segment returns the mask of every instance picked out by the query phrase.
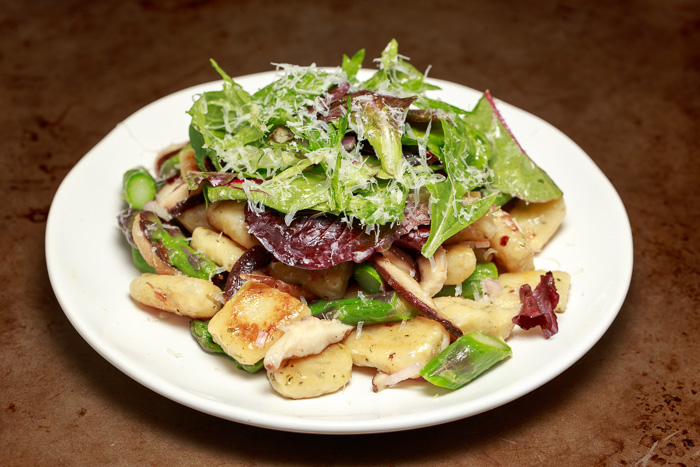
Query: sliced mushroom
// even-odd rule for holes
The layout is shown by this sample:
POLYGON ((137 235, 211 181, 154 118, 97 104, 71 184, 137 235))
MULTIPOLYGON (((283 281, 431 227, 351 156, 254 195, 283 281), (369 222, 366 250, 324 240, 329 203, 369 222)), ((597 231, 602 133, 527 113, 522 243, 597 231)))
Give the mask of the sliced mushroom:
POLYGON ((179 156, 180 168, 180 175, 169 180, 156 194, 155 199, 157 203, 173 216, 177 217, 183 212, 193 207, 202 202, 202 191, 201 186, 194 190, 190 190, 186 178, 188 174, 199 170, 196 164, 194 152, 191 148, 181 152, 179 156))
POLYGON ((438 293, 443 287, 447 279, 447 262, 446 251, 441 245, 435 252, 431 259, 420 256, 417 261, 420 274, 420 286, 432 297, 438 293))
POLYGON ((158 248, 158 246, 153 244, 148 238, 148 233, 147 231, 149 223, 143 218, 140 212, 134 219, 132 227, 132 235, 135 243, 139 251, 147 264, 154 268, 158 274, 165 275, 179 275, 180 272, 161 258, 162 254, 158 248))
POLYGON ((175 177, 164 185, 156 194, 155 201, 173 217, 177 217, 183 212, 197 205, 202 203, 203 199, 201 193, 191 192, 185 180, 180 177, 175 177))
POLYGON ((345 324, 336 319, 332 320, 324 320, 309 316, 290 323, 280 328, 285 332, 268 350, 264 359, 264 366, 269 371, 274 371, 278 369, 283 361, 292 358, 298 358, 321 353, 330 345, 342 341, 352 331, 353 327, 345 324))
POLYGON ((388 250, 383 253, 392 263, 414 278, 418 278, 418 271, 415 262, 411 256, 398 247, 393 246, 388 250))
POLYGON ((452 336, 459 337, 462 335, 462 331, 445 316, 437 307, 432 298, 420 285, 414 278, 393 263, 381 253, 373 256, 369 259, 375 268, 386 282, 403 298, 413 306, 424 316, 440 323, 452 336))

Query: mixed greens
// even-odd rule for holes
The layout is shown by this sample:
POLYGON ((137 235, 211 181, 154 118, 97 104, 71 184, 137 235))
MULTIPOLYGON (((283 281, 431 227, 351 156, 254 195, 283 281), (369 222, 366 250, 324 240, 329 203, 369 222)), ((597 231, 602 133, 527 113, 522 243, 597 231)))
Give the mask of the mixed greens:
MULTIPOLYGON (((428 258, 446 239, 483 215, 495 201, 516 197, 525 201, 542 202, 562 196, 554 182, 529 159, 506 127, 488 91, 471 112, 428 97, 428 92, 439 88, 426 82, 425 76, 399 55, 397 42, 392 40, 381 55, 380 70, 364 82, 357 81, 356 74, 363 64, 364 51, 343 59, 343 66, 337 70, 280 65, 281 77, 253 94, 248 93, 213 62, 224 81, 223 90, 203 93, 188 112, 192 117, 190 136, 200 173, 188 178, 190 189, 203 187, 207 201, 248 200, 255 212, 272 212, 296 233, 298 223, 290 225, 300 211, 326 213, 346 227, 388 239, 380 247, 410 230, 410 215, 405 214, 407 204, 420 204, 429 211, 430 232, 420 251, 428 258)), ((357 247, 329 263, 334 264, 351 259, 360 262, 370 254, 367 247, 357 247)), ((316 267, 313 253, 302 250, 303 267, 316 267)), ((268 247, 280 261, 284 255, 268 247)), ((318 268, 328 267, 329 261, 320 261, 318 268)), ((330 243, 341 234, 329 237, 330 243)))

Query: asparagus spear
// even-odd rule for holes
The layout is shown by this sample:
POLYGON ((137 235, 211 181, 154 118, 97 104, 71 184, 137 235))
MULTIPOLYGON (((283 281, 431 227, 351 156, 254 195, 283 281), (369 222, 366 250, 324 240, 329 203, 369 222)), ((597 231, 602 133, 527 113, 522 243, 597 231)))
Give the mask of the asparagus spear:
POLYGON ((413 318, 419 313, 395 292, 390 292, 366 298, 350 298, 331 301, 317 301, 309 306, 313 315, 321 315, 328 318, 338 318, 343 324, 356 325, 360 322, 371 324, 400 321, 413 318))
POLYGON ((162 260, 170 264, 188 276, 209 280, 220 271, 219 265, 192 249, 183 233, 176 226, 163 224, 155 213, 144 210, 141 214, 141 227, 146 237, 158 250, 162 260))
POLYGON ((372 266, 369 262, 364 262, 356 265, 353 274, 355 280, 366 293, 373 294, 379 294, 385 290, 384 281, 376 270, 372 266))
POLYGON ((262 359, 256 363, 251 365, 242 364, 229 355, 227 355, 230 359, 234 361, 237 367, 238 368, 245 371, 249 373, 256 373, 262 368, 264 363, 264 359, 262 359))
POLYGON ((198 320, 194 319, 190 321, 190 329, 191 333, 195 339, 204 350, 210 353, 217 353, 222 354, 226 352, 214 341, 208 329, 208 320, 198 320))
POLYGON ((511 355, 511 348, 501 340, 486 334, 475 332, 465 334, 459 338, 426 365, 420 372, 421 376, 434 385, 451 389, 456 389, 466 384, 502 360, 511 355))
POLYGON ((236 366, 241 369, 250 373, 255 373, 261 369, 263 365, 263 359, 252 365, 245 365, 240 363, 232 357, 225 353, 225 352, 213 339, 208 329, 208 320, 190 320, 190 330, 192 335, 199 344, 206 352, 218 354, 223 354, 235 362, 236 366))
POLYGON ((130 206, 136 209, 142 209, 147 202, 154 199, 156 192, 156 182, 144 167, 138 167, 126 172, 123 177, 123 190, 124 198, 130 206))
MULTIPOLYGON (((461 296, 474 300, 475 296, 482 294, 482 281, 488 278, 497 279, 498 275, 497 267, 494 263, 488 262, 490 263, 477 263, 474 272, 461 284, 461 296)), ((448 296, 456 296, 456 286, 450 285, 442 288, 436 295, 437 297, 448 296)))

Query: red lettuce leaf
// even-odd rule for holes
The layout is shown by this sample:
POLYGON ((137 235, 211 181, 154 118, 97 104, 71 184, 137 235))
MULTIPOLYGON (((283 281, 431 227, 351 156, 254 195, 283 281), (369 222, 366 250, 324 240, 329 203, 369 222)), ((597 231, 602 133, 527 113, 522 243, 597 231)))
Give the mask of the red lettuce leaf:
POLYGON ((402 221, 402 235, 420 226, 430 225, 430 209, 427 203, 413 201, 409 196, 404 209, 404 215, 402 221))
POLYGON ((417 123, 438 122, 442 119, 450 119, 449 115, 444 110, 440 109, 409 109, 406 117, 406 121, 410 123, 417 123))
POLYGON ((500 112, 497 108, 493 97, 489 90, 485 90, 484 96, 486 99, 492 110, 493 114, 500 122, 506 130, 511 139, 524 155, 526 155, 525 151, 517 140, 507 124, 506 124, 505 120, 500 112))
POLYGON ((258 213, 246 207, 246 221, 249 230, 277 260, 289 265, 307 269, 324 269, 349 260, 358 263, 364 261, 374 253, 389 248, 393 241, 422 225, 430 224, 429 209, 425 204, 408 201, 404 210, 404 215, 401 224, 381 226, 377 232, 368 233, 358 225, 352 224, 334 215, 311 212, 298 212, 288 226, 282 214, 267 210, 258 213))
POLYGON ((545 274, 540 276, 540 282, 533 292, 529 284, 522 285, 519 291, 520 298, 522 305, 520 313, 513 318, 513 322, 524 329, 529 329, 536 326, 540 326, 544 335, 547 339, 558 332, 558 325, 556 315, 554 311, 559 301, 559 294, 557 293, 553 275, 550 271, 545 274))
POLYGON ((277 260, 289 265, 307 269, 326 269, 342 262, 353 261, 358 263, 364 261, 374 253, 388 247, 395 237, 398 228, 383 226, 376 235, 367 233, 359 227, 349 223, 336 216, 311 212, 298 212, 288 226, 283 216, 268 210, 258 213, 246 208, 246 221, 249 230, 277 260))
MULTIPOLYGON (((371 103, 378 108, 388 107, 407 111, 408 107, 417 99, 414 97, 403 98, 381 94, 371 91, 365 90, 361 90, 356 92, 336 96, 341 93, 333 95, 327 114, 319 116, 319 120, 330 121, 344 116, 348 110, 348 101, 362 96, 370 96, 371 103)), ((396 122, 396 124, 403 123, 403 122, 396 122)))
POLYGON ((430 235, 430 227, 421 226, 396 239, 394 243, 397 246, 415 251, 420 252, 430 235))

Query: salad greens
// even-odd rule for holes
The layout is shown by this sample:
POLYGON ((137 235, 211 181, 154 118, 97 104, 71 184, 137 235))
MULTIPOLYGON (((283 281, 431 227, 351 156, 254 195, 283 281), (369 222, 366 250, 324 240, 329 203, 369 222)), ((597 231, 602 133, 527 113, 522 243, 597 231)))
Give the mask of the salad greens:
POLYGON ((425 76, 398 53, 398 43, 392 39, 381 55, 378 71, 363 83, 356 78, 365 57, 362 49, 352 57, 344 56, 341 67, 333 69, 279 65, 279 78, 253 94, 248 93, 212 60, 212 64, 223 79, 223 90, 202 93, 188 112, 192 117, 190 137, 197 165, 205 173, 187 179, 191 189, 203 186, 207 201, 247 200, 257 206, 256 210, 271 209, 291 220, 298 211, 310 210, 338 217, 375 233, 379 226, 401 224, 408 199, 415 198, 428 205, 430 213, 430 234, 420 253, 429 258, 446 239, 483 215, 499 199, 513 196, 527 201, 542 202, 561 196, 561 192, 551 179, 528 158, 508 129, 488 91, 471 112, 431 98, 428 93, 439 88, 427 81, 425 76), (226 184, 205 183, 222 172, 234 175, 226 184))

